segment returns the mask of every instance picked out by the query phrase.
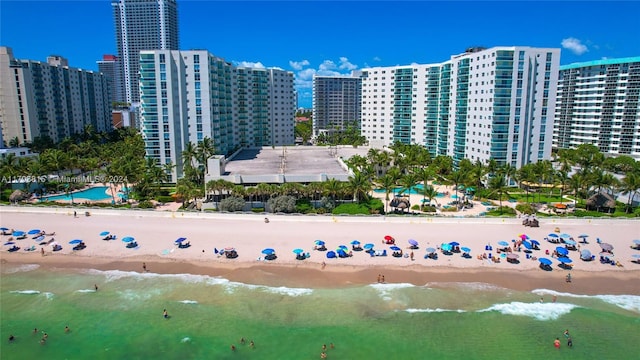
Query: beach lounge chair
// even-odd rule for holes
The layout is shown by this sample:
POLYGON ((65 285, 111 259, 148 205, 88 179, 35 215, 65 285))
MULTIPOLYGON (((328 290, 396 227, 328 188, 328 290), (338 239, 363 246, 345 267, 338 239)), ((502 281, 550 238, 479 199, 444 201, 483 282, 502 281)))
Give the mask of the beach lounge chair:
POLYGON ((14 252, 19 250, 21 248, 15 245, 8 249, 9 252, 14 252))

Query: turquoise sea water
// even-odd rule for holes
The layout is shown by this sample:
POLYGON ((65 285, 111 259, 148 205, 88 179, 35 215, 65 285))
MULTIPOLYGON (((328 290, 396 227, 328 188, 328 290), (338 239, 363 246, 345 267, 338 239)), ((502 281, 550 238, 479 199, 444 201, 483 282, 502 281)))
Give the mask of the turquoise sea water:
POLYGON ((322 344, 335 343, 335 349, 327 349, 328 359, 626 359, 637 352, 637 339, 640 327, 640 296, 582 296, 554 293, 550 291, 519 292, 477 283, 460 284, 446 283, 415 286, 408 284, 377 284, 347 288, 325 289, 271 287, 230 282, 223 278, 189 275, 162 275, 112 271, 76 270, 44 270, 35 265, 3 266, 0 300, 1 322, 1 359, 319 359, 322 344), (568 328, 573 338, 574 348, 568 349, 562 332, 568 328), (563 340, 561 350, 553 349, 553 341, 557 336, 563 340), (46 331, 49 336, 45 345, 40 345, 41 331, 46 331), (171 318, 162 318, 162 310, 166 308, 171 318), (11 333, 17 338, 12 344, 7 339, 11 333), (558 296, 556 304, 549 301, 554 294, 558 296), (247 343, 254 339, 256 347, 252 349, 247 343), (232 343, 238 348, 234 353, 229 349, 232 343), (240 337, 246 338, 247 344, 239 344, 240 337), (68 325, 72 331, 65 333, 64 327, 68 325), (99 290, 93 291, 93 284, 98 284, 99 290), (539 303, 541 295, 548 301, 539 303), (40 330, 33 335, 34 326, 40 330))

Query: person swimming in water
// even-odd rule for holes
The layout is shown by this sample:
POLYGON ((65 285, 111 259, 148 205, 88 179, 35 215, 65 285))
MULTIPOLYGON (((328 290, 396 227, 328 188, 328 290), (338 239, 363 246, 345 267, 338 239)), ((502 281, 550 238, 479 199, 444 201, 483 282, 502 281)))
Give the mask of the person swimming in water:
POLYGON ((567 344, 568 347, 572 347, 573 345, 572 338, 570 337, 568 337, 567 344))
POLYGON ((163 312, 163 317, 166 319, 170 318, 169 317, 168 313, 166 309, 164 309, 163 312))
POLYGON ((251 340, 249 345, 250 345, 251 348, 255 348, 255 344, 253 340, 251 340))
POLYGON ((555 338, 557 339, 554 342, 554 347, 558 349, 560 348, 560 342, 559 338, 555 338))
POLYGON ((15 340, 15 336, 12 334, 11 334, 8 339, 10 341, 8 342, 13 342, 15 340))
POLYGON ((569 336, 569 331, 567 328, 564 332, 564 336, 568 338, 569 338, 570 334, 569 336))
POLYGON ((70 332, 70 328, 67 326, 69 325, 65 326, 65 330, 64 328, 65 333, 66 333, 70 332))

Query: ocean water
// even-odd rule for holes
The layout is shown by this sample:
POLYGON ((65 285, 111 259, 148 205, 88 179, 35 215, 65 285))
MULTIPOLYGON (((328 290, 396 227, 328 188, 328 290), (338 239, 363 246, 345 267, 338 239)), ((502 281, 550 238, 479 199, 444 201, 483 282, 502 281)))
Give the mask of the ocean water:
POLYGON ((37 265, 3 266, 0 299, 1 325, 0 358, 6 359, 319 359, 323 344, 336 346, 327 350, 328 359, 628 359, 636 354, 640 324, 640 296, 620 295, 583 296, 539 289, 532 292, 519 292, 479 283, 435 283, 416 286, 409 284, 376 284, 346 288, 287 288, 235 283, 222 278, 190 275, 163 275, 114 271, 41 269, 37 265), (570 329, 574 346, 568 349, 562 332, 570 329), (563 342, 560 350, 553 348, 553 341, 558 336, 563 342), (42 330, 48 334, 48 340, 41 346, 42 330), (162 318, 163 309, 167 309, 170 319, 162 318), (7 339, 11 333, 17 338, 11 344, 7 339), (557 295, 557 303, 550 302, 553 295, 557 295), (255 349, 249 346, 249 340, 255 341, 255 349), (230 350, 231 343, 237 347, 235 352, 230 350))

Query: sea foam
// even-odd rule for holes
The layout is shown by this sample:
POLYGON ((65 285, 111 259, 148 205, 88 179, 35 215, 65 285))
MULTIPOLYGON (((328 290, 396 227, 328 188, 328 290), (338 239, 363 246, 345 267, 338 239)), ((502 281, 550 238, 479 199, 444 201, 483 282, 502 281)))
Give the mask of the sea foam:
POLYGON ((406 312, 411 313, 434 313, 451 312, 464 313, 467 311, 460 309, 445 309, 437 308, 433 309, 429 308, 424 309, 408 308, 410 309, 405 309, 406 312))
POLYGON ((189 304, 198 304, 198 301, 192 300, 182 300, 177 302, 180 302, 178 303, 189 304))
POLYGON ((4 272, 2 273, 9 274, 21 272, 27 272, 32 271, 37 269, 41 266, 37 264, 23 264, 21 265, 8 267, 2 271, 4 272))
POLYGON ((619 307, 626 310, 640 313, 640 296, 634 295, 589 295, 568 293, 545 289, 536 289, 531 292, 538 295, 548 295, 577 298, 594 299, 598 299, 605 302, 619 307))
POLYGON ((481 312, 496 311, 506 315, 523 316, 528 316, 542 321, 558 319, 561 316, 570 313, 572 309, 577 308, 577 305, 565 303, 534 303, 512 302, 510 303, 495 304, 488 308, 479 310, 476 312, 481 312))
POLYGON ((10 291, 10 293, 22 294, 29 295, 33 295, 40 294, 41 292, 37 290, 12 290, 14 291, 10 291))
POLYGON ((409 288, 413 288, 417 286, 409 283, 377 283, 375 284, 370 284, 369 286, 376 290, 379 294, 379 295, 383 300, 388 301, 392 300, 391 296, 393 291, 400 289, 409 288))

